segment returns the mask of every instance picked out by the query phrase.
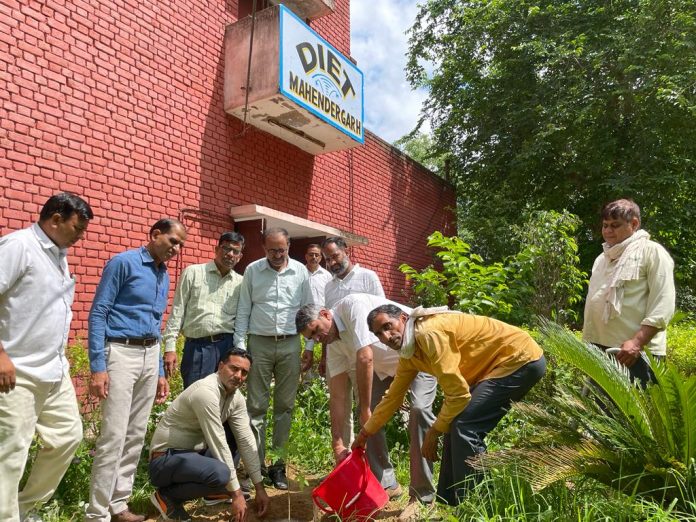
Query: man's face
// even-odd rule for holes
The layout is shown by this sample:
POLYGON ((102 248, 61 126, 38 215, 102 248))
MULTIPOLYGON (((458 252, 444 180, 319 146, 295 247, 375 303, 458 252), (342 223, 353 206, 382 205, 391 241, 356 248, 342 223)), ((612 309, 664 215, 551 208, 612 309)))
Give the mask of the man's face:
POLYGON ((604 240, 609 246, 613 246, 624 241, 639 229, 639 221, 636 217, 631 220, 627 221, 620 219, 606 219, 602 221, 602 235, 604 240))
POLYGON ((243 246, 239 243, 224 241, 215 248, 215 256, 214 261, 220 270, 228 272, 233 269, 242 257, 242 252, 243 246))
POLYGON ((176 224, 166 233, 158 230, 153 231, 148 249, 156 263, 163 263, 175 257, 180 251, 184 244, 187 235, 185 230, 182 225, 176 224))
POLYGON ((351 266, 349 257, 346 252, 333 243, 328 243, 323 249, 323 254, 326 261, 326 266, 330 272, 340 278, 347 274, 351 266))
POLYGON ((395 350, 400 350, 403 342, 403 333, 407 318, 406 314, 401 314, 398 318, 394 318, 385 313, 380 313, 375 316, 370 327, 371 331, 375 334, 382 343, 395 350))
POLYGON ((69 218, 63 219, 61 215, 57 213, 52 216, 46 223, 46 228, 44 230, 54 243, 60 248, 67 248, 72 246, 83 238, 89 224, 89 220, 84 219, 74 212, 73 212, 69 218))
POLYGON ((286 265, 288 257, 289 243, 283 234, 271 234, 265 238, 264 247, 267 259, 272 268, 279 270, 286 265))
POLYGON ((319 247, 311 247, 306 250, 305 258, 307 267, 312 273, 318 269, 322 254, 319 247))
POLYGON ((321 343, 324 347, 338 339, 338 330, 330 312, 326 310, 320 310, 318 318, 310 322, 301 333, 304 337, 321 343))
POLYGON ((228 393, 234 391, 243 385, 247 378, 250 367, 250 361, 246 357, 238 356, 230 356, 227 361, 220 361, 218 368, 218 377, 228 393))

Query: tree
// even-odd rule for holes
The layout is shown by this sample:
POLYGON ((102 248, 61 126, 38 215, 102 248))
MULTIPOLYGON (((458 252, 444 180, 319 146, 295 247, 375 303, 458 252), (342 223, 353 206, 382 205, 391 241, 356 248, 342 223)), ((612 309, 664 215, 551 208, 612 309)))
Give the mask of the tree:
POLYGON ((620 197, 632 197, 642 206, 646 228, 674 254, 681 285, 696 285, 696 167, 696 4, 691 0, 626 0, 577 2, 568 0, 429 0, 424 3, 410 32, 408 77, 413 86, 430 89, 421 118, 429 120, 437 149, 451 154, 450 169, 457 183, 464 226, 475 241, 472 248, 495 261, 511 253, 511 228, 527 210, 568 210, 581 217, 584 225, 580 240, 582 267, 587 270, 599 249, 599 210, 604 202, 620 197), (434 64, 433 74, 427 74, 424 63, 434 64))

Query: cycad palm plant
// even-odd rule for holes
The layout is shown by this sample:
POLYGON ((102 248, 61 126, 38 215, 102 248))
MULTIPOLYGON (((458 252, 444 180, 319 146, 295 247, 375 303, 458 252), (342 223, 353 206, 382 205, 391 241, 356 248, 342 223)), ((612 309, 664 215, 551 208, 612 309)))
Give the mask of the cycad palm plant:
POLYGON ((582 342, 570 332, 551 322, 543 322, 541 343, 545 350, 585 373, 596 384, 585 388, 590 394, 574 390, 562 390, 543 405, 517 403, 513 408, 538 428, 535 436, 525 441, 524 446, 483 456, 478 463, 479 468, 514 463, 529 479, 535 489, 541 489, 555 482, 581 476, 590 477, 630 495, 643 495, 659 501, 673 501, 696 512, 696 375, 686 378, 670 363, 650 362, 656 377, 656 384, 642 388, 630 382, 626 369, 610 356, 593 346, 582 342))

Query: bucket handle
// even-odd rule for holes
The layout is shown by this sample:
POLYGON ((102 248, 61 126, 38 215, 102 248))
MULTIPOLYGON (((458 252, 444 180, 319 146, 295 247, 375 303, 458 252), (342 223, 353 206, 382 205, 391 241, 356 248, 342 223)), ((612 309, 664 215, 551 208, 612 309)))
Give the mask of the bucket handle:
POLYGON ((365 455, 365 451, 362 447, 357 447, 354 451, 359 458, 361 458, 364 464, 363 483, 359 490, 357 494, 345 504, 345 508, 351 507, 365 492, 367 488, 368 478, 368 473, 370 472, 369 465, 367 458, 365 455))
MULTIPOLYGON (((344 505, 344 508, 348 508, 354 504, 366 490, 368 479, 369 464, 365 454, 365 449, 358 447, 354 451, 358 457, 362 459, 365 467, 363 474, 363 483, 357 494, 344 505)), ((312 495, 315 505, 321 510, 326 513, 331 514, 336 512, 329 506, 319 497, 314 495, 314 492, 312 495)))

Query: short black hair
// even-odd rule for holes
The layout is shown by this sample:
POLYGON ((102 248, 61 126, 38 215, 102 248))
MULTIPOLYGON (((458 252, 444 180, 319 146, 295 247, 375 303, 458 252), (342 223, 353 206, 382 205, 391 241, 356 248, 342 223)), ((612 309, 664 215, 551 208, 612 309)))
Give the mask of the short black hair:
POLYGON ((265 230, 262 234, 262 238, 264 242, 269 236, 276 235, 281 235, 289 242, 290 240, 288 231, 284 228, 280 227, 273 227, 265 230))
POLYGON ((398 319, 404 311, 404 310, 395 305, 391 304, 386 304, 377 307, 369 312, 367 318, 368 329, 374 333, 372 329, 372 325, 377 315, 384 313, 389 317, 394 319, 398 319))
POLYGON ((60 215, 63 220, 67 220, 75 213, 81 218, 85 220, 89 220, 93 219, 93 212, 89 204, 82 198, 74 194, 66 192, 62 192, 51 196, 45 203, 40 213, 39 221, 44 222, 51 218, 56 213, 60 215))
POLYGON ((621 199, 607 203, 601 211, 601 216, 603 220, 614 219, 614 220, 619 219, 623 221, 630 222, 633 218, 637 218, 640 225, 641 220, 640 208, 632 199, 621 199))
POLYGON ((321 250, 321 245, 317 243, 311 243, 307 245, 305 251, 306 252, 311 248, 317 248, 321 250))
POLYGON ((150 235, 157 230, 162 233, 166 233, 170 232, 173 227, 178 226, 185 230, 184 226, 181 222, 176 219, 170 218, 162 218, 155 222, 152 226, 149 231, 150 235))
POLYGON ((218 246, 225 242, 238 243, 243 247, 245 242, 244 238, 241 233, 229 231, 222 234, 219 238, 218 242, 218 246))
POLYGON ((348 246, 344 238, 337 236, 332 236, 334 237, 329 237, 323 240, 321 247, 322 249, 326 248, 330 244, 335 244, 338 248, 342 250, 346 250, 348 246))
POLYGON ((220 361, 222 363, 226 363, 231 357, 236 356, 245 358, 249 360, 250 364, 254 363, 253 362, 252 357, 248 351, 241 348, 236 347, 232 347, 223 355, 220 361))

